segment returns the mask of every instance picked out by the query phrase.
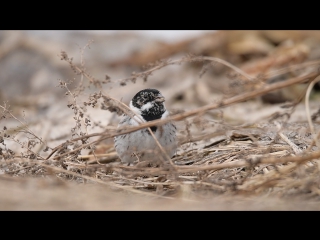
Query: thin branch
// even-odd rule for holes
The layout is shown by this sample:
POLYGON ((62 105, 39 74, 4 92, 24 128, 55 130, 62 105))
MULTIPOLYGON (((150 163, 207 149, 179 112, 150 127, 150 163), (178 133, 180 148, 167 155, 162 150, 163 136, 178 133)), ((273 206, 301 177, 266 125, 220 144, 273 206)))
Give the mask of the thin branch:
POLYGON ((320 147, 320 142, 319 144, 318 139, 315 132, 314 127, 312 123, 310 111, 309 102, 310 94, 315 84, 319 81, 320 81, 320 76, 318 76, 310 83, 307 89, 305 100, 305 106, 306 114, 308 122, 313 139, 317 146, 320 147))

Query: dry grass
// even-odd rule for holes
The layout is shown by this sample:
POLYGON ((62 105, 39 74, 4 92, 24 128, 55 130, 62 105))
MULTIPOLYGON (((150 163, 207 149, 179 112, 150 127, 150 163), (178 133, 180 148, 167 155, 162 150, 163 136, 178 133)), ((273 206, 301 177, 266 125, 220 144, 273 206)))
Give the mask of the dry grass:
MULTIPOLYGON (((55 188, 61 186, 62 195, 67 195, 70 202, 50 207, 49 209, 304 209, 319 209, 318 204, 320 200, 320 155, 319 142, 320 128, 318 118, 319 112, 310 111, 310 93, 312 88, 319 80, 318 61, 305 61, 307 52, 301 45, 283 52, 277 52, 263 60, 239 68, 225 60, 214 57, 187 55, 176 60, 162 60, 149 65, 145 71, 134 73, 129 77, 113 80, 108 76, 103 80, 96 79, 86 70, 83 56, 84 50, 90 46, 91 42, 81 49, 81 65, 77 66, 65 51, 61 52, 61 60, 66 61, 77 77, 71 81, 60 80, 59 86, 65 91, 70 100, 67 107, 73 110, 75 124, 70 133, 61 139, 60 144, 50 147, 49 140, 39 136, 31 130, 29 124, 12 113, 8 101, 0 105, 2 126, 0 133, 0 179, 15 184, 23 185, 27 178, 32 176, 39 180, 38 184, 55 188), (202 64, 198 75, 200 80, 219 63, 229 70, 230 82, 240 87, 236 89, 232 87, 216 101, 185 111, 181 110, 166 119, 145 123, 133 128, 116 129, 116 125, 110 124, 104 131, 93 133, 89 131, 94 121, 94 116, 86 115, 86 109, 100 107, 104 110, 119 114, 135 114, 118 98, 111 97, 106 87, 109 84, 118 84, 120 88, 131 82, 146 81, 159 70, 172 65, 180 66, 193 63, 202 64), (175 121, 179 127, 179 150, 170 162, 155 166, 151 162, 140 162, 132 166, 121 164, 115 152, 111 141, 114 136, 144 128, 148 128, 154 125, 160 125, 170 121, 175 121), (305 85, 302 94, 272 114, 246 123, 231 123, 222 118, 218 121, 212 118, 212 110, 223 111, 229 107, 245 104, 267 94, 299 84, 305 85), (110 201, 118 201, 119 205, 112 207, 107 207, 100 203, 95 206, 78 203, 72 207, 74 200, 67 191, 75 192, 79 189, 106 200, 108 194, 115 194, 110 201), (307 117, 307 122, 290 121, 292 116, 303 103, 307 117), (87 86, 96 89, 86 101, 82 101, 87 86), (13 119, 18 123, 18 127, 8 128, 5 124, 5 119, 13 119), (279 76, 283 77, 282 81, 272 83, 271 79, 279 76), (131 203, 144 201, 145 208, 131 203), (70 89, 69 84, 76 84, 76 88, 70 89), (296 54, 293 62, 292 53, 295 49, 296 54), (277 53, 281 58, 273 61, 277 53), (131 204, 126 201, 130 194, 131 204), (80 188, 68 183, 76 183, 80 188), (292 205, 286 205, 289 200, 292 205)), ((27 209, 26 205, 18 206, 2 200, 7 204, 7 209, 27 209)), ((36 207, 31 205, 30 209, 47 209, 48 205, 40 205, 36 207)), ((49 199, 51 195, 47 193, 44 198, 49 199)), ((81 196, 84 203, 87 197, 81 196)), ((31 187, 28 192, 35 192, 31 187)))

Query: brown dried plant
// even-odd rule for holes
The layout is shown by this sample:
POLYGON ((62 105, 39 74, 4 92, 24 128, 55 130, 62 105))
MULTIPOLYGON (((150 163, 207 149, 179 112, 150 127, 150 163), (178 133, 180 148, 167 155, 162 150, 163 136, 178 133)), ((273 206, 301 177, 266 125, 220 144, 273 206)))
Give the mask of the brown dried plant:
MULTIPOLYGON (((308 105, 310 90, 315 82, 319 81, 319 72, 313 68, 298 76, 274 83, 268 83, 267 79, 292 71, 292 67, 282 68, 264 75, 264 81, 219 58, 188 55, 176 60, 161 60, 147 66, 143 72, 133 72, 130 77, 113 80, 108 76, 103 80, 96 79, 86 70, 83 55, 84 50, 90 47, 91 41, 85 47, 80 49, 81 63, 78 67, 64 50, 59 57, 69 64, 77 77, 71 81, 59 81, 59 87, 66 90, 66 96, 70 98, 67 107, 73 110, 75 125, 71 130, 71 137, 55 147, 48 147, 46 141, 32 132, 26 122, 15 117, 11 112, 8 103, 1 105, 1 119, 13 118, 21 125, 9 133, 6 125, 0 131, 0 167, 6 166, 5 174, 14 175, 25 168, 39 174, 56 176, 64 180, 102 184, 134 193, 172 199, 183 196, 189 196, 187 200, 196 200, 200 196, 204 197, 208 194, 227 194, 244 196, 262 194, 272 194, 285 197, 297 195, 304 192, 306 197, 319 198, 319 170, 318 166, 320 157, 318 128, 313 125, 317 115, 311 116, 308 105), (187 111, 175 114, 165 119, 144 123, 136 127, 125 127, 118 129, 114 126, 101 132, 89 133, 88 129, 94 121, 93 117, 86 114, 86 108, 99 106, 104 110, 120 114, 135 115, 120 99, 112 98, 103 87, 110 83, 116 83, 122 88, 129 82, 134 83, 138 80, 147 81, 149 77, 157 71, 170 65, 179 65, 194 62, 204 63, 199 75, 200 79, 208 69, 218 64, 222 64, 236 73, 236 80, 253 86, 248 91, 187 111), (131 166, 121 164, 113 149, 107 153, 96 153, 97 146, 107 139, 147 127, 154 138, 150 127, 163 124, 169 121, 176 121, 184 124, 186 133, 180 140, 178 154, 172 159, 168 158, 170 165, 151 166, 141 163, 131 166), (266 130, 259 126, 258 121, 236 126, 228 126, 218 131, 210 131, 194 136, 190 129, 197 124, 201 124, 201 116, 211 110, 217 110, 255 98, 267 93, 300 83, 310 84, 304 95, 285 111, 276 114, 270 117, 266 130), (288 134, 287 120, 305 96, 307 113, 309 117, 306 126, 312 134, 312 139, 303 138, 297 139, 288 134), (94 87, 97 91, 90 95, 87 101, 81 102, 78 97, 84 92, 86 83, 94 87), (7 146, 7 141, 13 141, 25 149, 22 153, 15 152, 7 146), (76 89, 69 89, 69 84, 77 82, 76 89), (88 156, 81 153, 86 149, 91 151, 88 156), (288 116, 286 120, 280 120, 284 115, 288 116), (216 136, 221 138, 210 143, 216 136), (191 121, 197 116, 197 121, 191 121), (186 191, 191 194, 185 195, 186 191)), ((313 66, 314 62, 295 65, 297 69, 313 66)), ((163 150, 161 145, 157 142, 159 148, 163 150)))

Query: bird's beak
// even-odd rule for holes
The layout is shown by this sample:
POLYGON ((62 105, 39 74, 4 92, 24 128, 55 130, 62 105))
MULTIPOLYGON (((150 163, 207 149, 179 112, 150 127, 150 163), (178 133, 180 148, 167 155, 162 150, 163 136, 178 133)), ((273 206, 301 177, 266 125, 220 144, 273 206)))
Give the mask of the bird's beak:
POLYGON ((156 98, 155 102, 161 103, 165 101, 165 98, 162 96, 160 96, 156 98))

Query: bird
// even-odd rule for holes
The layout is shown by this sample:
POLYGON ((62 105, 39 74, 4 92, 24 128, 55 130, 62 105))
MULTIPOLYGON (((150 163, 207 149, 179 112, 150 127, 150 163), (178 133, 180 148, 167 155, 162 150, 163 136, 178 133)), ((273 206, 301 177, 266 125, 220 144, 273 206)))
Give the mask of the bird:
MULTIPOLYGON (((161 150, 147 128, 140 129, 133 132, 120 135, 114 137, 115 149, 122 163, 132 164, 136 161, 140 162, 148 160, 152 162, 167 162, 168 157, 172 158, 176 152, 177 147, 176 138, 176 131, 177 129, 174 123, 170 121, 160 126, 151 126, 150 128, 153 134, 162 147, 165 152, 165 154, 161 150)), ((158 89, 147 88, 149 89, 144 89, 135 94, 129 104, 130 108, 136 116, 130 116, 123 114, 117 127, 120 128, 126 126, 137 126, 141 123, 147 122, 159 119, 163 119, 169 116, 169 113, 164 105, 165 99, 158 89)))

